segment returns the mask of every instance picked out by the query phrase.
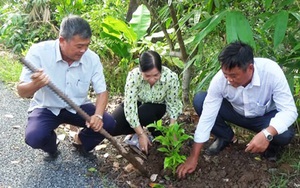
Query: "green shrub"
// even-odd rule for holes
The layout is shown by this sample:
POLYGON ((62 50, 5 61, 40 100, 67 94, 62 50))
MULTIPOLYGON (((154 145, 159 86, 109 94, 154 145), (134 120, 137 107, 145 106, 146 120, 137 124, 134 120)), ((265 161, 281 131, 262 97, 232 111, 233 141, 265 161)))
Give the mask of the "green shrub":
POLYGON ((159 149, 158 148, 159 151, 164 153, 166 157, 165 156, 164 163, 164 169, 171 169, 173 174, 174 175, 175 175, 177 166, 182 163, 186 160, 186 156, 182 155, 180 155, 180 150, 182 147, 185 141, 189 140, 187 139, 192 139, 192 136, 186 134, 184 129, 182 128, 180 124, 176 123, 169 126, 163 126, 162 124, 162 120, 160 120, 156 122, 147 126, 147 127, 151 127, 155 128, 155 130, 159 131, 163 134, 153 139, 161 144, 161 145, 159 149))

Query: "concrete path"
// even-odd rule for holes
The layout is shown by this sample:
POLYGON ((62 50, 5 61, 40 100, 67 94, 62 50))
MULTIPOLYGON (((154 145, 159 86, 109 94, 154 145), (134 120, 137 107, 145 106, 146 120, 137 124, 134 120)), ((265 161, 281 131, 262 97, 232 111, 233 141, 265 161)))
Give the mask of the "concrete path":
POLYGON ((60 143, 59 148, 61 154, 56 161, 50 162, 44 162, 43 158, 45 154, 39 150, 35 150, 26 145, 24 141, 24 132, 27 119, 27 111, 29 100, 19 98, 16 93, 11 90, 6 88, 4 84, 0 82, 0 188, 83 188, 116 187, 113 183, 114 182, 106 178, 100 178, 99 174, 96 170, 98 161, 90 161, 73 152, 69 141, 65 140, 60 143))

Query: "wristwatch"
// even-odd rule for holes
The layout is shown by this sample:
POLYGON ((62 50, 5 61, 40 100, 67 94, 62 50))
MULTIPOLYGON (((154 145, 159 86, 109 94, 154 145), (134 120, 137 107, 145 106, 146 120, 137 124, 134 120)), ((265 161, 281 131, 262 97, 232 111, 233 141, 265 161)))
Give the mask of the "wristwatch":
POLYGON ((266 138, 269 142, 273 140, 273 135, 269 133, 266 129, 263 129, 262 131, 266 138))

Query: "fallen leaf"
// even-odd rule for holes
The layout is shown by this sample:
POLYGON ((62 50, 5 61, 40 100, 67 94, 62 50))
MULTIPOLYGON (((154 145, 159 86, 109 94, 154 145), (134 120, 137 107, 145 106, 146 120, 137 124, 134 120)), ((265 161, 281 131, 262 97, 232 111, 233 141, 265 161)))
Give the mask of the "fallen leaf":
POLYGON ((92 167, 87 170, 90 172, 97 172, 97 169, 93 167, 92 167))
POLYGON ((128 165, 124 167, 124 170, 127 172, 131 172, 135 170, 135 169, 131 163, 128 164, 128 165))
POLYGON ((65 134, 61 134, 57 136, 58 140, 63 141, 65 139, 66 135, 65 134))
POLYGON ((70 137, 74 139, 76 134, 78 133, 74 131, 69 131, 68 133, 70 137))
POLYGON ((257 156, 258 157, 253 158, 256 159, 254 160, 261 161, 261 158, 257 156))
POLYGON ((106 158, 110 155, 107 153, 106 153, 102 156, 105 158, 106 158))
POLYGON ((131 188, 137 188, 139 187, 131 183, 131 181, 126 181, 126 182, 130 187, 131 188))
POLYGON ((149 183, 149 186, 152 188, 164 188, 164 186, 158 183, 149 183))
POLYGON ((96 151, 98 151, 107 147, 107 145, 105 144, 100 144, 102 145, 97 145, 95 148, 96 151))
POLYGON ((155 182, 157 178, 158 174, 153 174, 150 176, 150 180, 153 182, 155 182))
POLYGON ((14 129, 18 129, 22 128, 18 125, 16 125, 11 127, 14 129))
POLYGON ((113 162, 113 167, 119 169, 119 163, 117 162, 113 162))
POLYGON ((8 118, 13 118, 14 116, 10 114, 5 114, 7 115, 3 115, 8 118))
POLYGON ((117 155, 116 158, 119 159, 123 157, 122 155, 117 155))

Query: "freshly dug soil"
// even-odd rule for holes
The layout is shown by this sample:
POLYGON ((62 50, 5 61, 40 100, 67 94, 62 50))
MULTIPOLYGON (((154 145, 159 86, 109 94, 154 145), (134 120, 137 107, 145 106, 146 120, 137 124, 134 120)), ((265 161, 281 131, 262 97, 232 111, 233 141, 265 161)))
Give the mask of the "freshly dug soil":
MULTIPOLYGON (((229 187, 233 188, 244 187, 300 187, 300 171, 283 161, 285 157, 293 152, 293 156, 297 156, 295 163, 299 167, 300 146, 298 137, 285 149, 281 159, 276 163, 267 161, 258 154, 253 154, 244 152, 246 145, 252 136, 250 133, 239 131, 235 134, 238 138, 238 142, 225 149, 218 156, 208 156, 202 154, 199 160, 198 165, 194 173, 190 174, 184 180, 178 180, 171 172, 163 169, 164 154, 157 150, 159 143, 154 142, 150 150, 147 160, 143 160, 143 165, 153 176, 157 175, 154 181, 147 177, 142 176, 131 164, 118 154, 117 150, 108 142, 102 144, 106 147, 95 151, 98 156, 102 161, 99 165, 99 171, 107 176, 112 178, 117 181, 119 187, 157 187, 176 188, 223 187, 229 187), (284 179, 288 179, 288 182, 277 182, 271 177, 275 175, 280 176, 284 179)), ((188 134, 193 135, 198 119, 193 109, 188 109, 179 119, 179 121, 185 129, 188 134)), ((181 152, 182 155, 188 156, 192 145, 192 140, 186 142, 181 152)), ((123 143, 124 136, 118 136, 119 143, 123 143)), ((211 144, 212 140, 205 144, 205 149, 211 144)), ((130 148, 128 151, 134 153, 130 148)), ((137 154, 136 156, 142 160, 137 154)))

